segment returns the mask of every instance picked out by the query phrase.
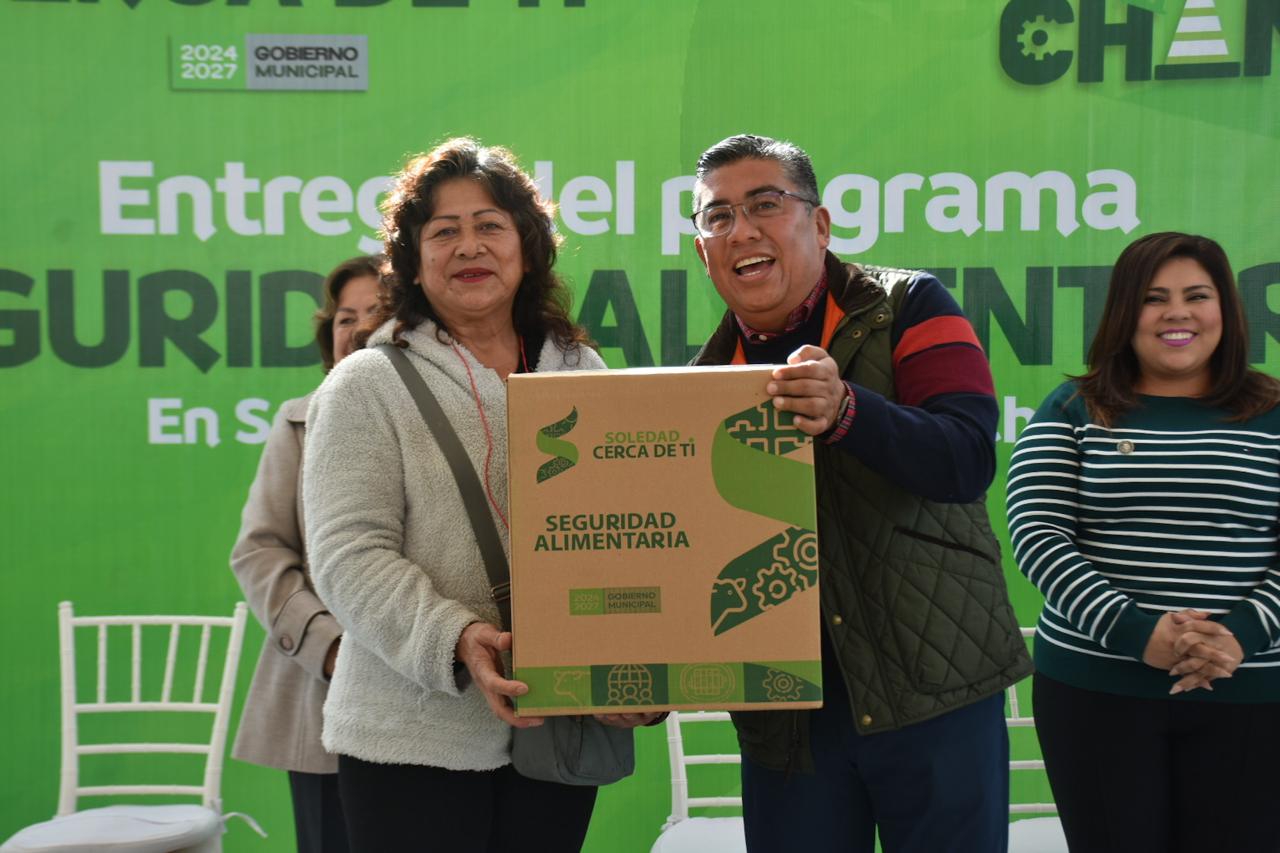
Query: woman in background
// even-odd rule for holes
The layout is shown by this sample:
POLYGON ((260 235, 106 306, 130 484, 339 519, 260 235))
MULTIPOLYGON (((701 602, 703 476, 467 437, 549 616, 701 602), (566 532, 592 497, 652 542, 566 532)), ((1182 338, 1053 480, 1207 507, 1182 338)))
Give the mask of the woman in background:
POLYGON ((1280 774, 1280 523, 1280 382, 1249 367, 1246 321, 1229 263, 1221 247, 1209 238, 1160 232, 1131 243, 1115 264, 1100 326, 1089 352, 1089 372, 1053 391, 1018 439, 1009 471, 1007 505, 1018 567, 1046 596, 1035 643, 1034 712, 1049 778, 1072 851, 1280 850, 1280 774))
MULTIPOLYGON (((336 781, 337 759, 321 745, 322 709, 343 629, 315 593, 308 573, 301 502, 302 464, 308 396, 283 402, 271 429, 242 515, 242 526, 231 556, 231 565, 249 604, 267 633, 232 751, 235 758, 288 771, 298 848, 303 853, 346 853, 346 831, 336 781)), ((316 336, 326 374, 354 349, 353 330, 372 315, 378 300, 381 258, 368 256, 347 260, 332 271, 323 285, 324 305, 315 316, 316 336)))

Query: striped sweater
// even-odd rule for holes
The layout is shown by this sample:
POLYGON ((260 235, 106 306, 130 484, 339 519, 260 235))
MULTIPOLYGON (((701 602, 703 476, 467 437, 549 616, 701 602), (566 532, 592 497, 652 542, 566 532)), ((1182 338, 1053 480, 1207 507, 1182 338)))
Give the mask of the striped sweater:
POLYGON ((1050 395, 1017 440, 1009 471, 1007 504, 1014 554, 1020 569, 1045 596, 1035 647, 1035 664, 1042 674, 1076 687, 1133 696, 1166 697, 1174 678, 1140 661, 1160 614, 1190 608, 1207 611, 1232 630, 1246 655, 1233 678, 1216 680, 1213 691, 1197 690, 1178 696, 1178 701, 1280 702, 1280 563, 1277 559, 1278 511, 1280 507, 1280 408, 1241 424, 1225 422, 1226 413, 1187 398, 1142 396, 1142 405, 1107 430, 1091 422, 1073 383, 1063 384, 1050 395))

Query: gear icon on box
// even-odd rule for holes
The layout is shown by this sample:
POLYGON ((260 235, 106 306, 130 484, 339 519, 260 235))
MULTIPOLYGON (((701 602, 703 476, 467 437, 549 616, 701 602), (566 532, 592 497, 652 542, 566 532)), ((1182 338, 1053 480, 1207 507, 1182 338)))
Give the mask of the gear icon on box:
POLYGON ((1064 49, 1058 42, 1062 37, 1064 27, 1061 23, 1050 21, 1042 15, 1025 23, 1022 30, 1017 37, 1024 55, 1039 60, 1043 60, 1049 55, 1064 49))
POLYGON ((814 532, 792 527, 783 533, 784 539, 773 548, 772 555, 775 565, 793 566, 798 572, 795 585, 799 591, 807 590, 818 579, 818 548, 817 537, 814 532))
POLYGON ((803 683, 795 675, 770 668, 763 683, 763 687, 769 701, 776 702, 798 700, 803 692, 803 683))
POLYGON ((751 591, 756 596, 760 609, 764 611, 787 600, 799 586, 797 572, 791 567, 775 563, 771 568, 759 570, 751 591))

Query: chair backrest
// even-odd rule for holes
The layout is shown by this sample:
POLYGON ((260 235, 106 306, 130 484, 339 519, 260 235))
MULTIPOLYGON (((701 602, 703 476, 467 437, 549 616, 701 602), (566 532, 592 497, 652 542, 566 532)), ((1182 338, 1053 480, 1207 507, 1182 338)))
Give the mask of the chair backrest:
MULTIPOLYGON (((1015 737, 1015 730, 1028 729, 1034 734, 1034 720, 1030 706, 1030 679, 1028 678, 1006 688, 1006 721, 1010 735, 1011 759, 1010 764, 1012 789, 1017 773, 1024 773, 1027 779, 1033 772, 1044 778, 1044 762, 1040 755, 1038 743, 1034 737, 1020 738, 1015 737), (1020 758, 1019 755, 1034 755, 1034 758, 1020 758)), ((1054 815, 1058 813, 1054 802, 1015 802, 1010 805, 1010 815, 1026 815, 1031 814, 1054 815)), ((1024 640, 1033 641, 1035 633, 1035 628, 1020 628, 1024 640)))
POLYGON ((221 812, 220 785, 228 725, 246 619, 246 605, 238 602, 231 617, 167 616, 75 616, 70 601, 59 604, 59 634, 62 704, 62 759, 58 815, 74 813, 79 797, 111 795, 188 795, 200 797, 203 806, 221 812), (80 716, 121 712, 188 712, 212 715, 209 739, 198 742, 164 743, 80 743, 80 716), (204 756, 203 780, 201 785, 145 784, 85 786, 80 784, 80 756, 145 753, 193 754, 204 756), (111 627, 130 632, 130 690, 126 700, 108 696, 108 633, 111 627), (97 656, 94 694, 83 701, 77 696, 76 629, 97 629, 97 656), (143 690, 143 628, 149 628, 148 635, 168 629, 163 678, 157 689, 143 690), (194 663, 193 690, 177 695, 174 688, 180 638, 186 626, 199 631, 199 644, 194 663), (210 668, 210 642, 213 629, 229 630, 221 664, 221 678, 212 701, 206 701, 206 674, 210 668))
POLYGON ((742 801, 740 796, 712 796, 690 797, 688 767, 703 765, 741 765, 740 753, 688 753, 685 747, 685 726, 709 723, 728 723, 730 719, 728 712, 676 712, 672 711, 666 720, 668 747, 672 780, 672 811, 663 829, 689 818, 689 809, 721 807, 741 807, 742 801))

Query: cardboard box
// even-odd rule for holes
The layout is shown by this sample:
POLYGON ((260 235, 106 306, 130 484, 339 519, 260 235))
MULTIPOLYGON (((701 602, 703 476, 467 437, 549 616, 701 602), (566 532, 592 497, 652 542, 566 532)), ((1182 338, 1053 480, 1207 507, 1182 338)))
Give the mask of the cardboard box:
POLYGON ((531 687, 518 703, 519 714, 547 715, 650 710, 808 708, 821 706, 820 621, 812 442, 764 394, 771 367, 651 369, 511 375, 508 385, 514 676, 531 687))

